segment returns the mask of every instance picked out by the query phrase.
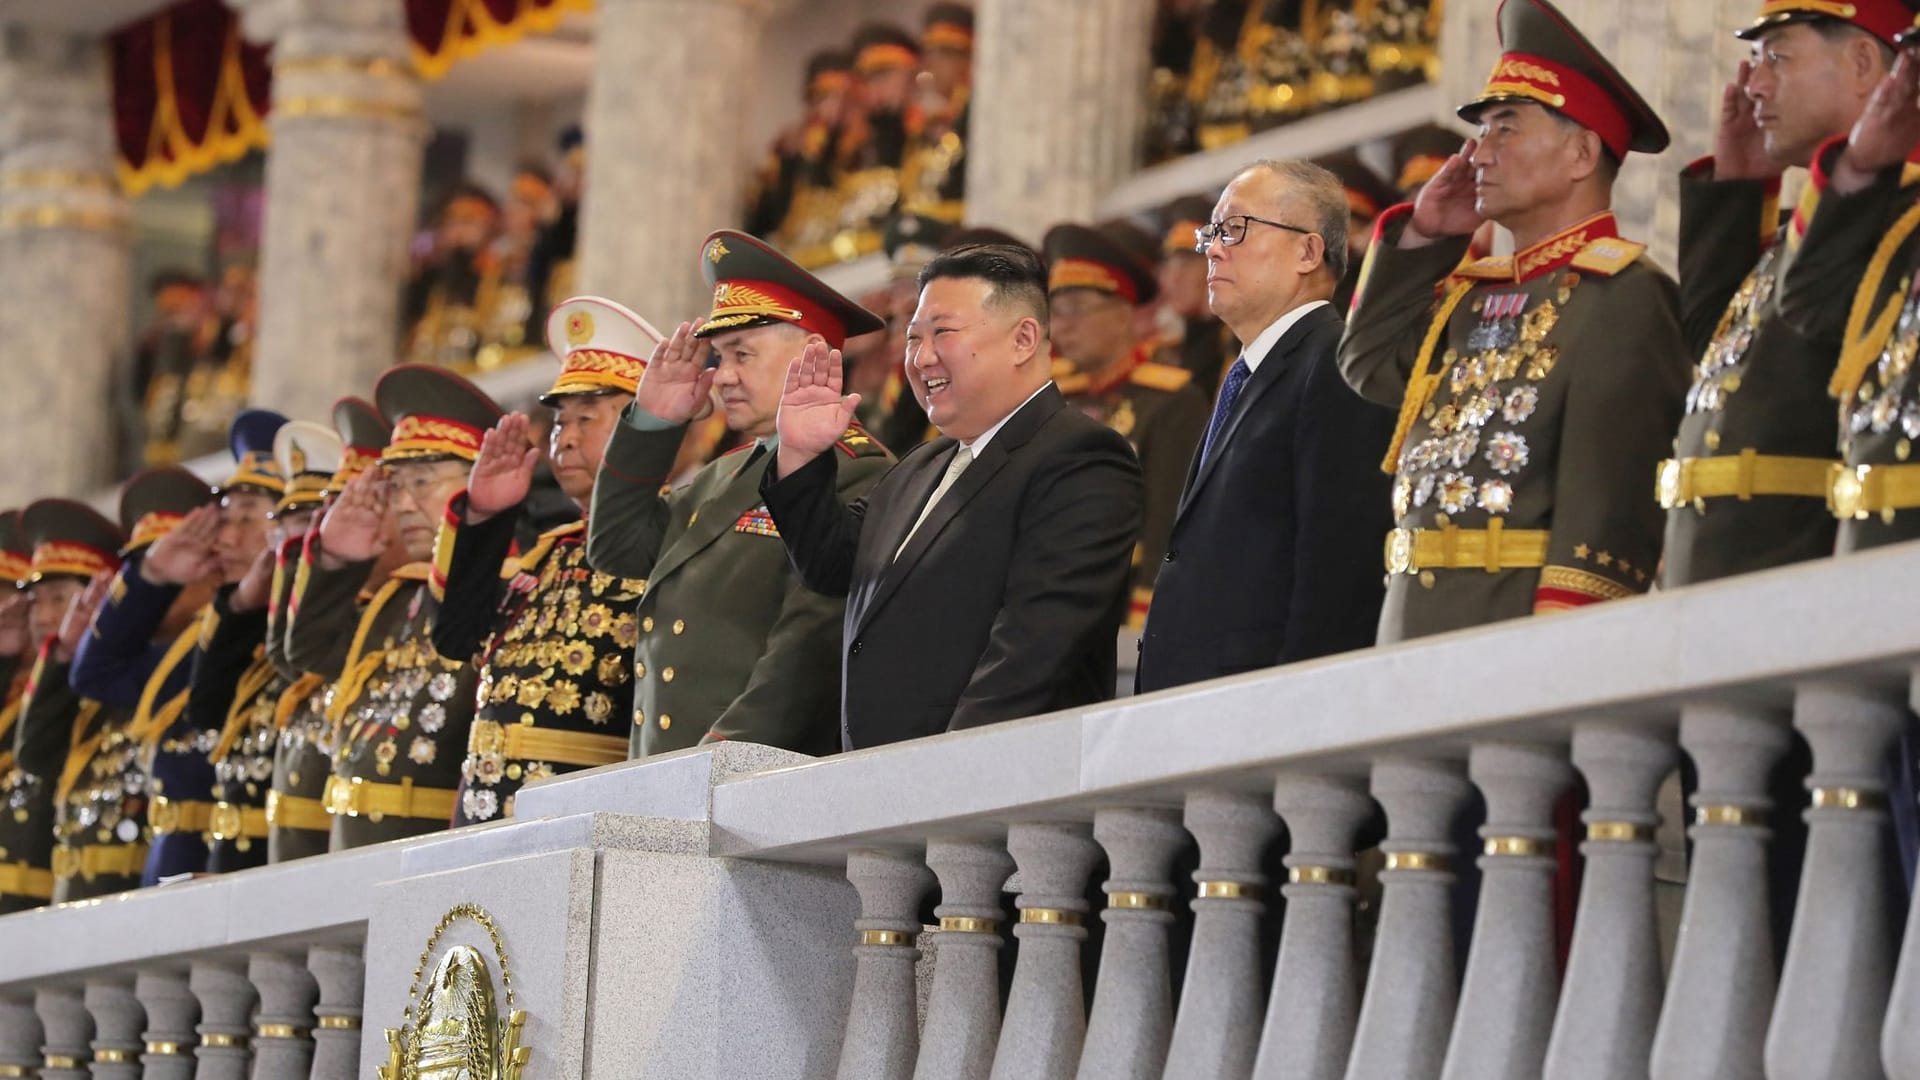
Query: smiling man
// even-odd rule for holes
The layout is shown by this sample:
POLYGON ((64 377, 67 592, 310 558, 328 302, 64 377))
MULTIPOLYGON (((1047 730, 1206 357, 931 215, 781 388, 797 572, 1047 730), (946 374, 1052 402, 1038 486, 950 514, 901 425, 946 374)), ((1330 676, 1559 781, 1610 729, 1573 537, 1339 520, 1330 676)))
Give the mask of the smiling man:
MULTIPOLYGON (((1776 198, 1784 168, 1810 165, 1822 143, 1848 133, 1892 63, 1894 36, 1913 22, 1912 10, 1900 0, 1857 0, 1843 5, 1812 0, 1765 0, 1758 19, 1739 35, 1752 43, 1753 53, 1724 91, 1713 156, 1690 167, 1681 177, 1680 303, 1690 354, 1697 362, 1670 459, 1660 469, 1656 495, 1667 512, 1663 585, 1684 585, 1830 555, 1836 527, 1825 498, 1839 436, 1838 413, 1827 392, 1839 353, 1838 337, 1810 337, 1795 329, 1782 309, 1783 286, 1802 250, 1801 237, 1826 186, 1825 169, 1817 169, 1811 191, 1789 223, 1779 221, 1776 198)), ((1797 300, 1801 306, 1848 311, 1859 265, 1849 274, 1819 274, 1820 295, 1797 300)))
POLYGON ((1498 19, 1504 51, 1482 95, 1458 111, 1480 130, 1424 187, 1415 203, 1382 214, 1339 358, 1349 382, 1370 399, 1399 407, 1399 420, 1386 462, 1396 527, 1386 538, 1387 595, 1378 632, 1383 643, 1637 594, 1648 588, 1660 555, 1660 518, 1645 489, 1679 415, 1687 362, 1673 281, 1643 256, 1644 246, 1619 237, 1609 205, 1615 172, 1628 151, 1659 152, 1669 142, 1664 125, 1627 82, 1558 11, 1542 0, 1504 0, 1498 19), (1516 254, 1471 259, 1472 237, 1489 220, 1512 231, 1516 254))
POLYGON ((1038 255, 1025 247, 984 243, 939 252, 919 274, 920 300, 907 333, 908 383, 942 436, 909 452, 866 496, 846 506, 835 494, 844 464, 833 448, 860 399, 845 392, 840 355, 815 341, 787 373, 778 415, 779 448, 761 489, 802 581, 823 594, 847 597, 842 648, 842 743, 855 749, 1083 705, 1113 696, 1116 633, 1123 617, 1131 553, 1143 519, 1140 464, 1123 436, 1067 404, 1049 376, 1047 273, 1038 255))
MULTIPOLYGON (((781 442, 774 425, 788 366, 809 344, 837 348, 849 337, 884 328, 882 321, 757 240, 736 231, 720 231, 705 240, 700 261, 715 300, 711 313, 697 324, 684 323, 653 351, 633 404, 615 424, 594 490, 587 558, 601 572, 645 580, 637 602, 619 611, 615 644, 634 651, 633 754, 643 756, 716 740, 748 741, 817 755, 837 750, 835 660, 843 604, 805 589, 794 572, 760 494, 760 484, 781 442), (714 399, 746 444, 708 464, 684 487, 670 493, 661 490, 689 423, 714 399)), ((840 461, 838 497, 856 499, 884 474, 891 455, 849 419, 834 432, 833 453, 840 461)))

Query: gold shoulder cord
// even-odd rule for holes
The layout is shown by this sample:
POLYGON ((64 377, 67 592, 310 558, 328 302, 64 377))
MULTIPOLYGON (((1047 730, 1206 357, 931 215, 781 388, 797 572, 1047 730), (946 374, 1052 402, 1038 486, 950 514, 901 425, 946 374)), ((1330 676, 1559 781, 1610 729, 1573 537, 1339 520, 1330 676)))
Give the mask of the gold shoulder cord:
POLYGON ((1398 458, 1405 440, 1440 382, 1440 373, 1431 371, 1433 355, 1457 307, 1477 283, 1470 279, 1461 279, 1450 286, 1433 317, 1416 358, 1390 444, 1381 466, 1383 472, 1393 476, 1398 470, 1398 458))
POLYGON ((1893 331, 1906 297, 1893 296, 1877 317, 1872 315, 1872 304, 1896 254, 1920 225, 1920 201, 1916 201, 1891 227, 1876 249, 1856 291, 1844 333, 1841 355, 1828 387, 1830 395, 1837 399, 1843 412, 1858 389, 1868 369, 1879 355, 1893 331))

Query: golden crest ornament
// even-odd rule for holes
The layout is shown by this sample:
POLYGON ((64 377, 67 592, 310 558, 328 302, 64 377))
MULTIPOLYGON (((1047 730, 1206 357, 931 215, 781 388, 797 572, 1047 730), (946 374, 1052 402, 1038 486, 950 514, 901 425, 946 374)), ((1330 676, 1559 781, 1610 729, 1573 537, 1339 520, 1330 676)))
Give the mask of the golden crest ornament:
POLYGON ((377 1069, 380 1080, 520 1080, 532 1050, 520 1044, 528 1014, 516 1009, 510 969, 499 929, 487 912, 473 904, 461 904, 445 914, 430 937, 409 990, 409 1002, 400 1027, 385 1029, 389 1051, 388 1062, 377 1069), (420 978, 433 960, 436 946, 449 928, 462 921, 476 923, 488 934, 499 968, 505 1016, 496 1005, 493 972, 481 950, 469 945, 453 945, 443 953, 424 984, 420 978))

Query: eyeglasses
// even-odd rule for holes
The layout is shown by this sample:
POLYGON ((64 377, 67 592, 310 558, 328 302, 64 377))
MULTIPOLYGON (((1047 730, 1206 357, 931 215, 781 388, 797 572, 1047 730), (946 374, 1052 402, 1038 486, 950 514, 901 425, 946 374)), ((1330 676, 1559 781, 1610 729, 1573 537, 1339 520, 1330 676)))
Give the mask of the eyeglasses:
POLYGON ((1249 215, 1242 214, 1229 217, 1221 221, 1212 222, 1194 229, 1196 251, 1204 254, 1211 243, 1217 239, 1225 247, 1235 246, 1244 241, 1251 223, 1258 223, 1305 235, 1312 235, 1311 230, 1249 215))

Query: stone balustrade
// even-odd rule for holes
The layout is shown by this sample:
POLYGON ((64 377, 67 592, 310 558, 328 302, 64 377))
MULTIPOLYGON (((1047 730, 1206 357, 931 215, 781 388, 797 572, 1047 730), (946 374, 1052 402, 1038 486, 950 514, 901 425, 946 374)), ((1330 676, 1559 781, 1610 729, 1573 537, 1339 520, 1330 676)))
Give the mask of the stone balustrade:
POLYGON ((437 947, 464 943, 488 960, 503 1015, 523 1011, 528 1076, 969 1080, 1009 1078, 1747 1078, 1920 1079, 1920 930, 1901 937, 1908 890, 1891 855, 1892 766, 1907 728, 1920 645, 1920 549, 1892 549, 1088 708, 817 761, 765 748, 723 744, 531 785, 508 822, 0 919, 0 1077, 371 1077, 390 1055, 384 1031, 416 1018, 432 990, 419 985, 437 947), (1662 945, 1654 870, 1659 790, 1688 761, 1692 850, 1677 941, 1662 945), (1768 860, 1775 830, 1800 817, 1807 835, 1790 936, 1776 954, 1768 860), (1806 795, 1788 804, 1770 773, 1796 736, 1812 748, 1806 795), (1584 793, 1578 837, 1571 837, 1568 792, 1584 793), (1580 875, 1569 944, 1560 919, 1580 875))

